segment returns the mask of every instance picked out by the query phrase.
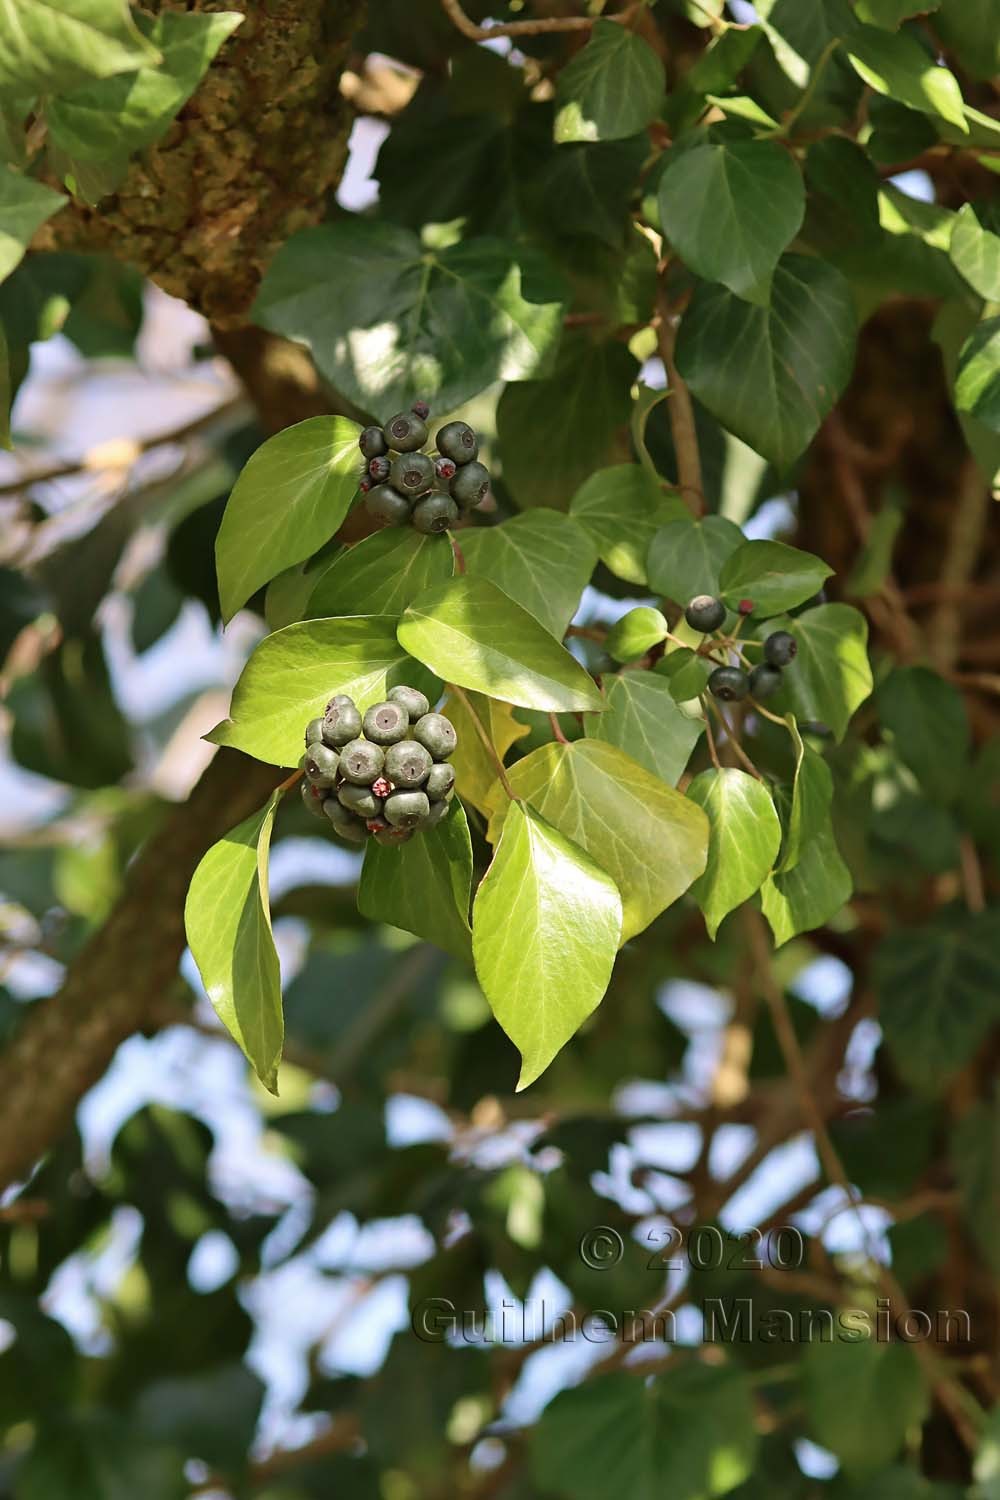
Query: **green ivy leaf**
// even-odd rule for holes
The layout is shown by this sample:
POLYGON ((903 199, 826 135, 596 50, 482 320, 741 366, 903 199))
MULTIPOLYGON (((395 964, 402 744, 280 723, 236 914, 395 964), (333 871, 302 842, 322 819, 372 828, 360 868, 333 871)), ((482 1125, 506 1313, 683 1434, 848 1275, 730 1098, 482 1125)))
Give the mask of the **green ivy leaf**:
POLYGON ((667 90, 662 63, 650 46, 618 22, 598 19, 587 43, 558 75, 554 136, 557 143, 607 141, 627 138, 644 129, 656 117, 667 90))
POLYGON ((667 681, 672 699, 678 704, 686 704, 699 697, 703 692, 713 669, 713 662, 688 647, 677 647, 667 651, 654 668, 655 673, 664 677, 667 681))
POLYGON ((624 663, 636 661, 654 646, 666 639, 668 632, 667 621, 659 610, 646 606, 640 606, 629 611, 612 626, 605 641, 605 648, 609 655, 619 662, 624 663))
POLYGON ((357 490, 360 460, 357 443, 360 427, 346 418, 319 416, 298 423, 264 442, 244 467, 230 495, 216 542, 216 560, 223 620, 228 621, 256 590, 283 570, 307 558, 332 536, 342 521, 357 490))
POLYGON ((812 1438, 837 1456, 848 1476, 866 1477, 884 1467, 898 1454, 911 1430, 919 1427, 930 1407, 926 1380, 911 1348, 901 1343, 883 1343, 870 1336, 857 1341, 811 1342, 806 1348, 802 1368, 805 1405, 812 1438))
POLYGON ((794 661, 783 670, 783 686, 777 701, 787 704, 800 723, 817 722, 828 725, 838 740, 842 739, 852 715, 872 692, 872 676, 867 650, 867 623, 863 615, 850 605, 826 604, 811 609, 794 619, 777 618, 768 622, 765 634, 787 629, 797 640, 798 650, 794 661))
POLYGON ((931 12, 938 8, 941 0, 855 0, 855 11, 861 21, 889 30, 896 31, 903 20, 914 16, 931 12))
POLYGON ((639 1500, 704 1500, 730 1492, 751 1475, 758 1446, 751 1388, 741 1370, 687 1360, 648 1380, 640 1373, 620 1372, 599 1376, 561 1393, 548 1405, 532 1435, 531 1460, 535 1478, 541 1489, 576 1500, 603 1500, 614 1492, 639 1500))
POLYGON ((453 554, 447 537, 423 535, 410 526, 385 528, 338 552, 328 565, 315 571, 315 581, 308 596, 306 614, 310 617, 371 613, 399 615, 420 594, 452 577, 454 565, 453 554))
POLYGON ((662 677, 646 671, 630 671, 605 679, 606 710, 599 716, 585 720, 585 737, 610 744, 625 752, 652 774, 670 786, 676 786, 703 731, 703 720, 685 714, 674 699, 670 683, 662 677))
POLYGON ((462 575, 419 596, 408 607, 398 625, 398 641, 409 654, 449 681, 516 705, 555 711, 601 711, 604 702, 593 680, 564 647, 555 640, 536 619, 487 580, 462 575))
POLYGON ((361 913, 374 921, 399 927, 433 943, 465 962, 471 958, 471 931, 468 920, 472 875, 472 849, 466 816, 460 800, 454 798, 448 815, 427 833, 419 833, 399 847, 384 847, 371 840, 366 845, 363 870, 358 890, 358 906, 361 913))
POLYGON ((739 769, 707 770, 693 779, 686 795, 705 812, 709 823, 708 861, 704 875, 692 886, 691 893, 705 915, 707 931, 714 941, 723 918, 759 890, 777 858, 781 837, 781 825, 766 785, 739 769))
POLYGON ((646 585, 646 553, 655 534, 672 521, 691 525, 690 516, 684 504, 676 494, 666 493, 658 480, 642 465, 631 463, 600 469, 586 480, 573 496, 570 513, 590 535, 602 560, 610 570, 625 581, 641 585, 646 585))
POLYGON ((577 609, 596 562, 596 549, 585 529, 567 515, 541 508, 512 518, 497 526, 464 531, 460 541, 469 574, 489 579, 536 618, 560 641, 577 609))
POLYGON ((822 260, 787 254, 777 263, 768 308, 753 306, 719 285, 700 284, 681 322, 676 353, 677 367, 695 395, 724 426, 784 472, 802 454, 848 381, 853 363, 857 319, 850 287, 839 271, 822 260))
POLYGON ((783 875, 798 865, 814 838, 821 837, 830 826, 830 811, 833 795, 832 775, 826 763, 820 755, 803 741, 793 716, 788 714, 787 723, 796 753, 796 765, 791 804, 780 860, 776 873, 783 875))
POLYGON ((956 687, 929 668, 919 667, 896 667, 879 687, 876 702, 883 726, 893 735, 897 754, 932 798, 947 803, 960 793, 967 781, 970 744, 970 730, 963 696, 956 687))
POLYGON ((522 185, 532 215, 550 232, 560 236, 594 236, 614 251, 622 249, 629 206, 650 145, 645 133, 623 140, 597 144, 582 143, 557 147, 541 157, 534 171, 522 185))
POLYGON ((144 37, 133 19, 127 0, 2 0, 0 7, 0 90, 15 95, 59 93, 91 78, 104 78, 158 62, 158 50, 144 37))
POLYGON ((983 227, 972 204, 966 203, 958 210, 953 222, 949 251, 952 263, 978 295, 989 301, 1000 301, 1000 236, 983 227))
POLYGON ((850 873, 839 853, 828 819, 826 825, 814 832, 812 838, 801 849, 794 867, 774 875, 765 881, 761 889, 762 910, 772 929, 776 946, 781 946, 799 933, 819 928, 839 911, 852 894, 853 884, 850 873))
POLYGON ((955 400, 958 411, 976 418, 993 432, 1000 432, 1000 317, 991 317, 979 323, 960 350, 955 385, 955 400))
POLYGON ((954 75, 947 69, 937 64, 932 56, 907 32, 891 34, 874 27, 861 25, 852 30, 845 44, 850 62, 862 80, 878 93, 920 112, 938 116, 948 121, 963 133, 968 133, 960 87, 954 75))
POLYGON ((913 1087, 928 1095, 940 1095, 956 1072, 968 1062, 992 1026, 1000 1022, 1000 918, 994 909, 978 914, 948 910, 918 928, 893 932, 880 943, 874 959, 874 977, 880 1003, 879 1018, 888 1048, 903 1077, 913 1087))
POLYGON ((546 375, 563 332, 564 288, 544 257, 534 250, 484 236, 431 251, 409 230, 378 220, 347 216, 333 223, 298 232, 279 249, 266 274, 252 314, 258 324, 308 345, 322 373, 359 407, 386 417, 422 396, 444 411, 453 409, 498 380, 518 381, 546 375))
MULTIPOLYGON (((456 790, 461 797, 488 816, 491 808, 490 795, 496 783, 497 774, 495 760, 487 751, 463 700, 449 694, 442 711, 451 720, 458 738, 458 744, 451 758, 456 774, 456 790)), ((512 745, 530 733, 529 728, 515 719, 511 705, 473 692, 465 696, 485 729, 496 754, 502 762, 512 745)), ((602 716, 586 719, 588 724, 602 721, 602 716)))
POLYGON ((758 618, 765 618, 790 610, 816 594, 833 571, 825 562, 811 554, 778 542, 766 540, 752 540, 743 543, 727 558, 720 571, 719 584, 723 600, 732 609, 737 609, 742 598, 753 600, 753 613, 758 618))
POLYGON ((974 79, 990 80, 1000 69, 1000 30, 997 26, 996 0, 940 0, 934 25, 938 34, 963 67, 974 79))
POLYGON ((34 1446, 18 1466, 17 1493, 20 1500, 125 1500, 130 1496, 142 1495, 145 1500, 185 1500, 191 1489, 184 1476, 183 1456, 176 1446, 154 1440, 129 1420, 92 1406, 85 1411, 47 1413, 39 1428, 34 1446))
POLYGON ((242 822, 206 853, 192 878, 184 911, 187 939, 213 1008, 251 1063, 265 1087, 277 1094, 277 1068, 284 1042, 279 964, 272 937, 268 896, 268 853, 275 812, 282 793, 277 788, 263 808, 242 822))
MULTIPOLYGON (((547 743, 516 763, 507 774, 511 785, 539 814, 593 858, 613 879, 623 899, 622 942, 642 931, 704 872, 708 843, 708 823, 701 809, 651 774, 619 748, 590 738, 567 744, 547 743)), ((490 825, 489 836, 494 841, 503 807, 490 825)))
MULTIPOLYGON (((962 1198, 965 1220, 989 1265, 1000 1275, 1000 1253, 995 1232, 997 1197, 997 1185, 1000 1180, 1000 1100, 995 1096, 991 1102, 979 1101, 973 1105, 954 1126, 951 1153, 962 1198)), ((1000 1423, 995 1412, 992 1421, 992 1449, 989 1472, 985 1472, 987 1443, 980 1449, 983 1473, 976 1467, 976 1478, 993 1480, 993 1488, 975 1496, 975 1500, 997 1500, 1000 1495, 1000 1423)))
POLYGON ((0 324, 0 447, 10 451, 12 447, 10 421, 12 394, 9 356, 6 335, 2 324, 0 324))
POLYGON ((743 532, 736 525, 720 516, 708 516, 696 523, 688 516, 656 531, 650 543, 647 562, 650 586, 659 593, 683 606, 699 594, 718 595, 722 570, 730 556, 744 544, 743 532))
POLYGON ((151 58, 135 72, 95 80, 51 99, 46 106, 46 119, 53 142, 73 158, 96 162, 124 157, 157 141, 198 86, 225 40, 245 19, 240 13, 192 14, 167 12, 151 20, 140 16, 137 23, 160 59, 151 58))
POLYGON ((389 688, 404 682, 427 690, 433 700, 439 696, 439 687, 416 663, 409 661, 396 636, 397 618, 386 614, 306 621, 292 624, 266 637, 253 652, 234 689, 229 716, 206 737, 213 743, 232 746, 260 760, 284 766, 296 765, 301 755, 305 724, 322 713, 329 698, 339 692, 353 696, 361 711, 384 698, 389 688))
POLYGON ((20 262, 36 230, 68 201, 66 197, 40 182, 0 165, 0 280, 6 279, 20 262))
POLYGON ((610 980, 621 933, 623 900, 613 882, 585 853, 519 801, 509 805, 494 859, 477 892, 474 909, 473 948, 477 976, 497 1020, 523 1056, 518 1090, 534 1081, 600 1002, 610 980))
POLYGON ((723 139, 669 153, 659 188, 659 210, 663 231, 689 269, 709 281, 721 282, 739 297, 764 306, 768 303, 772 274, 783 252, 801 228, 806 208, 802 176, 791 154, 774 142, 723 139))
POLYGON ((501 395, 495 415, 504 482, 519 507, 567 509, 576 489, 595 471, 628 454, 625 431, 631 408, 631 387, 640 367, 626 347, 617 340, 595 342, 578 334, 565 336, 552 378, 508 384, 501 395))

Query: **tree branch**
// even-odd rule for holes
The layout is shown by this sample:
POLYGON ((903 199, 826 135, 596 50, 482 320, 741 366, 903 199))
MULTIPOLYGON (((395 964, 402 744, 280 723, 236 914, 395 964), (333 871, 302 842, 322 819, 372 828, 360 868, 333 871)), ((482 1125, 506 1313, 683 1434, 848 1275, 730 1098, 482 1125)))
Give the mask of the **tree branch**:
POLYGON ((674 357, 677 334, 676 316, 662 290, 658 299, 659 315, 657 334, 659 352, 667 374, 669 399, 667 407, 677 464, 678 487, 685 502, 696 516, 703 515, 705 508, 703 481, 693 405, 689 391, 677 369, 674 357))
POLYGON ((457 0, 441 0, 442 9, 460 33, 473 41, 480 41, 492 38, 590 30, 596 18, 590 17, 553 17, 499 24, 488 27, 482 27, 471 20, 457 0))

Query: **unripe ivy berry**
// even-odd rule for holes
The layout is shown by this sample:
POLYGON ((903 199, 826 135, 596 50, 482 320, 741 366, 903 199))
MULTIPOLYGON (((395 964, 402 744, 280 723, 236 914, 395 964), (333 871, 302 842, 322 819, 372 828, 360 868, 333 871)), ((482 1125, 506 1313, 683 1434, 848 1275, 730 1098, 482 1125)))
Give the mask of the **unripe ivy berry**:
POLYGON ((742 617, 746 617, 753 613, 754 605, 754 601, 748 598, 744 598, 739 601, 738 608, 738 612, 742 617))
POLYGON ((442 821, 448 814, 450 802, 445 800, 431 802, 428 814, 421 823, 418 831, 422 833, 428 831, 442 821))
POLYGON ((425 422, 429 416, 430 412, 430 407, 428 402, 422 399, 418 399, 411 405, 411 410, 421 421, 425 422))
POLYGON ((323 744, 312 744, 303 758, 303 768, 309 781, 319 787, 331 787, 336 779, 340 758, 335 750, 323 744))
POLYGON ((338 695, 328 703, 323 722, 323 739, 325 744, 333 748, 341 748, 361 734, 362 722, 361 715, 353 701, 343 695, 338 695))
POLYGON ((489 492, 490 482, 489 471, 479 462, 470 462, 460 468, 450 484, 449 492, 461 509, 470 509, 484 499, 489 492))
POLYGON ((383 428, 384 438, 389 447, 398 452, 414 452, 423 447, 427 439, 427 429, 423 420, 412 412, 401 412, 390 418, 383 428))
POLYGON ((747 696, 750 686, 748 674, 739 668, 729 667, 718 667, 711 674, 708 680, 708 688, 716 698, 726 702, 741 700, 747 696))
POLYGON ((305 743, 307 750, 310 745, 322 742, 323 738, 324 721, 322 717, 317 717, 310 721, 306 728, 305 735, 305 743))
POLYGON ((685 620, 690 627, 703 633, 709 633, 719 629, 724 622, 726 614, 726 608, 722 601, 711 595, 703 594, 691 599, 685 610, 685 620))
POLYGON ((455 461, 459 465, 467 464, 478 457, 479 446, 475 431, 467 424, 459 420, 445 424, 438 432, 435 441, 440 454, 455 461))
POLYGON ((399 493, 412 497, 425 493, 430 488, 434 478, 434 464, 427 455, 418 452, 403 455, 396 459, 391 466, 391 483, 399 493))
POLYGON ((341 752, 340 770, 343 777, 353 784, 370 788, 375 779, 382 774, 384 762, 384 754, 380 746, 365 739, 353 739, 341 752))
POLYGON ((317 816, 324 816, 324 802, 328 793, 323 789, 315 786, 306 780, 301 783, 301 795, 303 803, 309 812, 317 816))
POLYGON ((388 446, 382 430, 376 426, 369 426, 361 432, 358 442, 362 453, 367 460, 377 457, 386 453, 388 446))
POLYGON ((430 711, 430 705, 426 696, 418 690, 406 685, 399 685, 390 689, 387 694, 388 700, 399 704, 406 709, 410 722, 415 722, 430 711))
POLYGON ((783 631, 777 631, 765 638, 763 650, 765 660, 772 666, 780 667, 788 665, 796 656, 798 648, 796 639, 789 632, 783 631))
POLYGON ((454 767, 446 763, 440 763, 432 766, 423 787, 432 803, 444 800, 453 789, 455 782, 455 774, 454 767))
POLYGON ((384 817, 394 828, 411 829, 417 826, 429 814, 430 804, 425 792, 418 790, 405 790, 392 793, 384 803, 384 817))
POLYGON ((382 830, 375 832, 374 837, 377 844, 389 847, 398 847, 413 838, 413 830, 388 826, 382 830))
POLYGON ((368 836, 363 822, 341 804, 337 796, 330 796, 323 804, 322 810, 338 835, 352 842, 363 842, 368 836))
POLYGON ((430 753, 423 745, 412 739, 405 739, 390 747, 386 754, 385 765, 385 774, 397 788, 407 789, 421 787, 432 771, 433 763, 430 753))
MULTIPOLYGON (((409 719, 405 708, 395 702, 383 701, 368 709, 363 718, 363 732, 367 739, 376 745, 391 746, 405 737, 409 728, 409 719)), ((391 773, 387 769, 385 774, 392 779, 391 773)))
POLYGON ((445 717, 437 713, 430 713, 423 716, 412 729, 413 738, 425 747, 436 761, 444 761, 452 754, 457 745, 457 734, 451 722, 445 717))
POLYGON ((459 515, 458 505, 448 496, 435 493, 419 501, 414 508, 412 516, 413 525, 418 531, 429 535, 438 534, 445 531, 457 522, 459 515))
POLYGON ((781 669, 763 661, 753 669, 750 675, 750 691, 753 697, 762 701, 772 696, 781 689, 782 677, 781 669))
POLYGON ((383 808, 383 801, 374 795, 370 787, 343 783, 337 793, 337 797, 343 807, 353 814, 367 820, 379 816, 383 808))
POLYGON ((408 500, 388 484, 380 484, 366 495, 365 507, 369 515, 382 526, 397 525, 406 522, 410 515, 410 506, 408 500))
POLYGON ((434 467, 436 477, 441 481, 446 483, 453 479, 457 472, 457 466, 453 459, 443 456, 439 456, 435 462, 434 467))
POLYGON ((389 477, 392 465, 387 455, 381 455, 370 460, 368 467, 369 476, 376 483, 382 483, 389 477))

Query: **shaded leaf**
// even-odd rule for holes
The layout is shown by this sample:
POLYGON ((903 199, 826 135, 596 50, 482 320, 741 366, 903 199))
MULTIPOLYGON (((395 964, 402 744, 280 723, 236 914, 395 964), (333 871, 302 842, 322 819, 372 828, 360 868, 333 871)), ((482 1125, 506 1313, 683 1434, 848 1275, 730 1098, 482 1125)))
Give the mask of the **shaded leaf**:
POLYGON ((845 43, 848 57, 859 76, 877 92, 918 111, 938 116, 948 121, 964 133, 968 132, 960 86, 953 74, 934 59, 909 32, 888 33, 875 27, 862 25, 853 29, 845 43))
POLYGON ((720 571, 719 586, 723 600, 732 609, 737 609, 742 598, 753 600, 753 613, 758 618, 765 618, 792 609, 815 595, 833 571, 825 562, 811 554, 778 542, 766 540, 752 540, 743 543, 727 558, 720 571))
POLYGON ((794 867, 770 877, 761 888, 762 910, 772 929, 776 946, 780 946, 799 933, 816 929, 824 924, 839 911, 852 894, 853 884, 850 873, 840 855, 828 821, 825 827, 817 831, 801 850, 794 867))
POLYGON ((928 1412, 929 1398, 925 1378, 911 1348, 901 1343, 883 1343, 869 1336, 858 1341, 809 1342, 803 1362, 803 1389, 812 1438, 836 1455, 848 1475, 864 1477, 878 1471, 898 1455, 911 1429, 918 1427, 928 1412))
POLYGON ((647 562, 650 585, 658 592, 684 606, 699 594, 719 595, 722 570, 730 556, 744 544, 743 532, 736 525, 720 516, 709 516, 695 523, 689 516, 659 529, 651 539, 647 562))
POLYGON ((423 535, 410 526, 385 528, 338 552, 326 566, 314 571, 315 580, 306 599, 306 614, 311 617, 371 613, 399 615, 417 595, 451 577, 454 569, 454 557, 447 536, 423 535))
MULTIPOLYGON (((456 790, 461 797, 486 814, 490 809, 490 793, 496 782, 497 773, 495 761, 485 748, 462 699, 449 695, 442 710, 451 721, 458 737, 458 744, 451 758, 456 774, 456 790)), ((530 733, 529 727, 517 721, 509 704, 472 692, 466 695, 493 744, 498 757, 503 760, 512 745, 530 733)), ((602 722, 603 714, 586 722, 602 722)))
POLYGON ((970 731, 964 700, 958 689, 935 672, 926 667, 896 667, 879 687, 876 701, 882 724, 893 735, 896 752, 931 797, 947 802, 960 792, 968 775, 970 731))
POLYGON ((0 165, 0 281, 9 276, 21 260, 35 231, 67 202, 66 197, 42 183, 0 165))
POLYGON ((586 44, 559 74, 556 95, 555 139, 558 143, 609 141, 629 137, 644 129, 656 115, 664 98, 666 86, 662 63, 649 44, 617 22, 598 19, 586 44))
POLYGON ((783 670, 783 686, 775 701, 789 706, 800 723, 817 722, 829 726, 837 739, 841 739, 854 712, 872 692, 872 677, 867 651, 867 623, 863 615, 851 606, 827 603, 808 610, 794 619, 778 617, 768 622, 765 633, 786 629, 795 637, 798 649, 793 662, 783 670))
POLYGON ((955 387, 955 400, 958 411, 976 418, 992 431, 1000 433, 1000 317, 992 317, 981 322, 966 341, 959 354, 955 387))
POLYGON ((454 797, 448 815, 431 830, 416 833, 412 839, 397 847, 384 847, 370 839, 365 849, 364 865, 358 891, 358 909, 371 920, 399 927, 431 942, 460 959, 469 960, 471 953, 468 914, 471 895, 472 850, 466 817, 460 801, 454 797))

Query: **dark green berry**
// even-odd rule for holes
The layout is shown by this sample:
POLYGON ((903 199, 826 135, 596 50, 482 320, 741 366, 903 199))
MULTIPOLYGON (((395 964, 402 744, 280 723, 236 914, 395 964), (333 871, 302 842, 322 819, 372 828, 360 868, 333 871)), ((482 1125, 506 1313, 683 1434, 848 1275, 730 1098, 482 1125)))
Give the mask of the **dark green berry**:
POLYGON ((797 641, 789 632, 779 631, 771 634, 765 639, 763 648, 765 661, 776 667, 782 667, 788 665, 794 658, 798 651, 797 641))
POLYGON ((307 780, 303 780, 301 784, 301 794, 302 800, 308 811, 317 816, 323 816, 324 810, 324 801, 327 794, 325 790, 315 786, 307 780))
POLYGON ((363 732, 367 739, 377 745, 392 745, 405 737, 409 727, 409 719, 406 709, 400 704, 390 701, 383 701, 368 709, 363 718, 363 732))
POLYGON ((429 814, 430 804, 425 792, 418 790, 402 790, 392 793, 385 801, 383 811, 385 819, 395 828, 411 829, 417 826, 429 814))
POLYGON ((432 771, 433 761, 429 751, 415 740, 407 738, 391 746, 386 754, 384 770, 385 775, 396 787, 405 789, 421 787, 432 771))
POLYGON ((389 447, 398 452, 413 452, 423 447, 428 438, 427 429, 423 420, 412 411, 398 413, 389 419, 383 429, 383 435, 389 447))
POLYGON ((476 459, 479 451, 478 442, 475 432, 466 422, 454 421, 445 425, 438 431, 435 441, 439 453, 452 460, 459 465, 464 465, 476 459))
POLYGON ((357 843, 365 842, 368 836, 365 823, 342 806, 337 797, 330 797, 323 803, 323 810, 331 823, 336 834, 346 840, 357 843))
POLYGON ((341 806, 351 813, 367 820, 381 815, 383 804, 381 799, 377 798, 368 786, 355 785, 350 783, 344 783, 339 788, 337 796, 341 806))
POLYGON ((419 832, 428 831, 439 823, 447 816, 450 806, 450 801, 444 800, 432 801, 428 813, 419 826, 419 832))
POLYGON ((400 494, 390 484, 379 484, 365 496, 364 505, 367 512, 380 526, 398 525, 406 522, 410 515, 410 505, 406 497, 400 494))
POLYGON ((432 766, 424 785, 424 789, 432 803, 444 800, 455 786, 455 770, 450 764, 440 763, 432 766))
POLYGON ((343 695, 338 695, 328 703, 323 722, 323 740, 326 745, 335 748, 340 748, 360 735, 362 724, 361 715, 353 701, 343 695))
POLYGON ((475 506, 487 495, 490 485, 489 471, 479 462, 470 462, 459 469, 449 487, 449 492, 461 509, 469 509, 475 506))
POLYGON ((306 748, 313 744, 322 742, 323 738, 324 721, 322 717, 317 717, 310 721, 306 728, 305 735, 305 742, 306 748))
POLYGON ((430 713, 421 717, 414 726, 412 732, 413 738, 426 748, 437 762, 446 760, 453 752, 457 744, 457 736, 454 727, 446 717, 437 713, 430 713))
POLYGON ((414 722, 430 711, 430 705, 428 699, 422 692, 406 685, 401 685, 391 688, 386 696, 388 700, 399 704, 406 709, 410 721, 414 722))
POLYGON ((409 497, 421 495, 430 489, 435 476, 433 461, 425 454, 418 452, 402 454, 392 464, 390 474, 392 486, 399 492, 409 497))
POLYGON ((347 781, 359 786, 370 787, 382 771, 384 762, 384 753, 378 745, 361 738, 353 740, 344 747, 340 760, 340 772, 347 781))
POLYGON ((716 698, 726 702, 741 700, 747 696, 750 686, 749 675, 740 668, 728 667, 717 667, 708 678, 708 688, 716 698))
POLYGON ((685 610, 685 620, 690 627, 703 633, 710 633, 720 628, 726 618, 726 608, 722 601, 710 595, 703 594, 691 599, 685 610))
POLYGON ((441 533, 457 522, 459 515, 458 507, 450 497, 439 494, 432 494, 419 501, 414 508, 412 516, 413 525, 418 531, 429 535, 441 533))
POLYGON ((782 677, 781 669, 763 661, 753 669, 750 675, 750 691, 753 697, 759 700, 763 700, 772 696, 781 689, 782 677))
POLYGON ((381 845, 389 847, 398 847, 413 838, 413 829, 387 827, 374 833, 375 842, 381 845))
POLYGON ((378 426, 371 426, 364 429, 359 436, 359 446, 367 461, 387 453, 387 445, 384 434, 378 426))
POLYGON ((312 744, 303 758, 303 769, 309 781, 319 787, 328 787, 333 785, 336 779, 340 758, 335 750, 323 744, 312 744))

